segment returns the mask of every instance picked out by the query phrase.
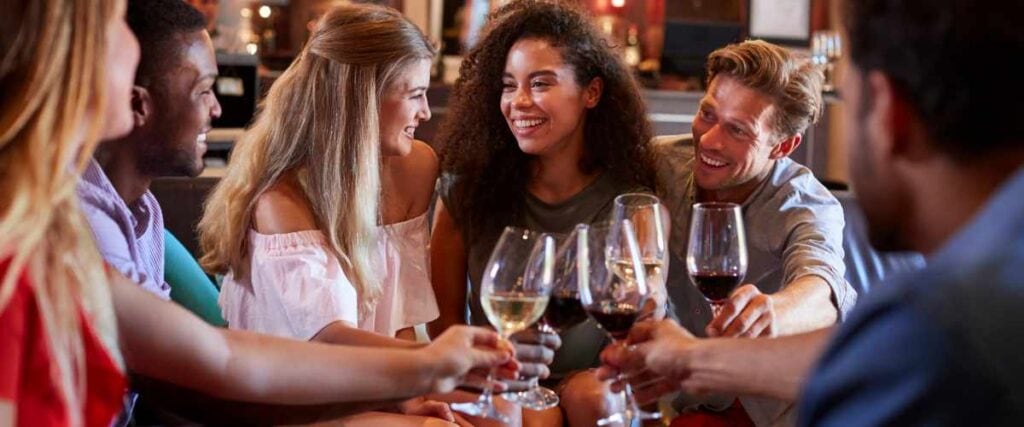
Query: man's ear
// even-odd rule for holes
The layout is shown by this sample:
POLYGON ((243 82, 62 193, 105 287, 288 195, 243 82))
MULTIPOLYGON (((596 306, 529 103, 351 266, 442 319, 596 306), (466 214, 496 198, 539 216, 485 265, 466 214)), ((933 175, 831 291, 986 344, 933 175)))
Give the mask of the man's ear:
POLYGON ((136 85, 132 87, 131 105, 133 116, 134 126, 137 128, 142 126, 151 118, 152 108, 152 99, 147 89, 141 86, 136 85))
POLYGON ((770 152, 769 157, 772 160, 776 160, 788 156, 797 148, 798 148, 802 141, 802 135, 798 133, 784 139, 775 145, 770 152))
POLYGON ((888 155, 913 160, 919 160, 927 157, 932 154, 932 150, 927 142, 928 137, 919 115, 906 97, 896 87, 888 76, 878 71, 873 71, 867 74, 866 84, 870 85, 872 93, 874 116, 869 124, 874 126, 878 133, 874 136, 887 142, 888 155))
POLYGON ((599 102, 603 93, 603 80, 599 77, 594 77, 588 84, 585 90, 586 104, 586 108, 594 108, 599 102))

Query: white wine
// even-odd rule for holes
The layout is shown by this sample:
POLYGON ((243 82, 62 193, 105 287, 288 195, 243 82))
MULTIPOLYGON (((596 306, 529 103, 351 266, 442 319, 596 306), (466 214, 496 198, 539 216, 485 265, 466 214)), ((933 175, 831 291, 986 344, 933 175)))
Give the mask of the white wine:
POLYGON ((503 293, 488 295, 484 298, 483 308, 490 322, 500 332, 506 336, 524 329, 538 320, 545 310, 549 298, 545 296, 527 295, 516 292, 514 293, 503 293))
MULTIPOLYGON (((646 273, 645 277, 647 286, 653 289, 658 289, 663 286, 662 267, 662 262, 655 259, 645 258, 640 260, 646 273)), ((631 286, 635 286, 636 279, 634 271, 633 263, 631 259, 614 259, 610 264, 611 271, 621 280, 631 286)))

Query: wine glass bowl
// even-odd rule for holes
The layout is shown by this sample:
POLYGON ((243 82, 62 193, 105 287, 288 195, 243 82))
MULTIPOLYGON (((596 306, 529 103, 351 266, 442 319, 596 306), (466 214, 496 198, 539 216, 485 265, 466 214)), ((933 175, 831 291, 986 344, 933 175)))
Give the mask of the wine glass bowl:
POLYGON ((686 262, 688 273, 693 283, 712 307, 713 314, 717 316, 733 290, 741 283, 745 275, 748 263, 744 226, 740 206, 733 203, 699 203, 694 205, 691 217, 686 262))

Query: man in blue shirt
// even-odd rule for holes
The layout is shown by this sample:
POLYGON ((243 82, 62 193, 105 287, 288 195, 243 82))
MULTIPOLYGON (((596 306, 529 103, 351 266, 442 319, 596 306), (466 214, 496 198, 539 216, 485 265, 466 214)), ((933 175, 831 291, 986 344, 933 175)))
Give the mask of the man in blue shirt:
POLYGON ((929 254, 928 268, 895 278, 868 295, 839 328, 776 339, 696 339, 672 322, 644 323, 630 333, 636 350, 608 349, 602 358, 614 368, 630 370, 643 366, 669 379, 647 391, 655 393, 678 387, 691 392, 740 392, 795 399, 803 386, 800 416, 803 425, 1003 425, 1024 421, 1024 356, 1024 322, 1018 312, 1024 304, 1024 129, 1024 90, 1014 60, 1024 54, 1024 36, 1017 21, 1024 13, 1023 2, 995 2, 979 5, 969 0, 845 0, 843 12, 848 50, 841 86, 853 183, 863 204, 873 244, 880 249, 912 249, 929 254))

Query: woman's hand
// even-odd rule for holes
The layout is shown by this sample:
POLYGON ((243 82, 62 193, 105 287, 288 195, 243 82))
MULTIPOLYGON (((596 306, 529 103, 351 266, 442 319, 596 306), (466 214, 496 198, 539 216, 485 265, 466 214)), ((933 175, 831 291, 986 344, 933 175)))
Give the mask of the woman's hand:
MULTIPOLYGON (((482 328, 466 326, 454 326, 449 328, 426 347, 420 350, 435 368, 431 382, 431 391, 436 392, 448 392, 460 385, 468 385, 482 389, 486 382, 486 377, 492 368, 496 368, 497 378, 510 379, 516 378, 519 366, 514 357, 515 352, 513 346, 507 341, 500 338, 495 332, 482 328)), ((505 385, 492 379, 491 385, 497 391, 504 391, 505 385)))

